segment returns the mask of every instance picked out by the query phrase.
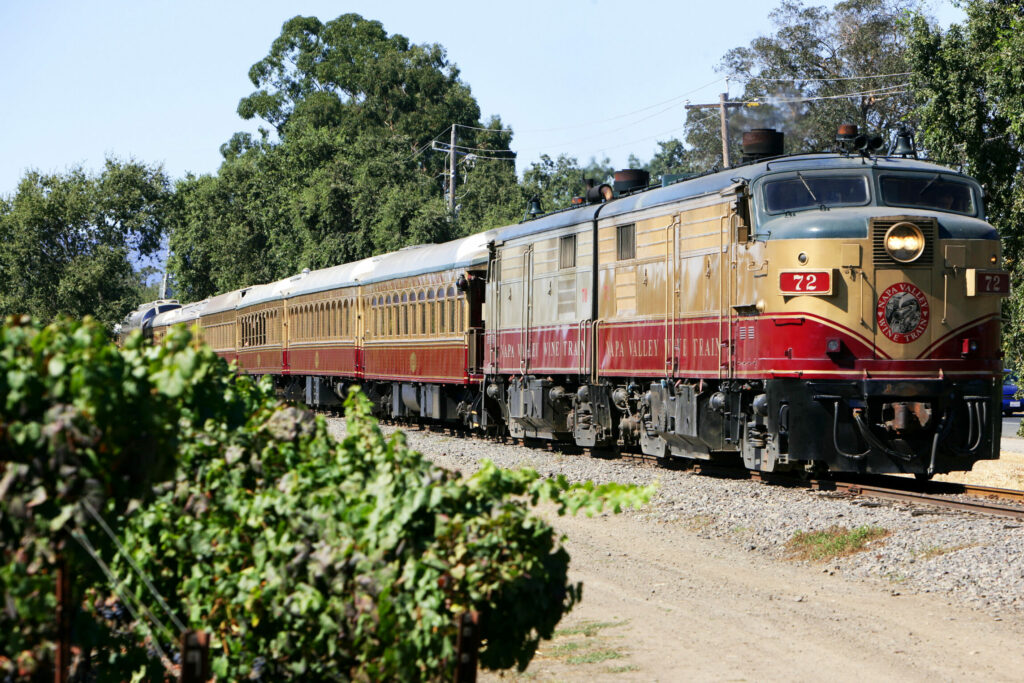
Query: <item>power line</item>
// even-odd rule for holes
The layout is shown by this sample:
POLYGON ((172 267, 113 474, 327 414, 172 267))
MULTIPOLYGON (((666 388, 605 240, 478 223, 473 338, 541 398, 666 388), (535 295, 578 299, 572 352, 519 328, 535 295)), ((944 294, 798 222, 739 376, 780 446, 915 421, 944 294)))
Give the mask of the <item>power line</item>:
MULTIPOLYGON (((563 147, 624 130, 636 124, 650 119, 669 111, 688 96, 726 79, 725 77, 720 77, 708 83, 665 100, 628 112, 604 119, 589 121, 567 126, 539 129, 525 129, 518 132, 523 133, 551 132, 561 130, 576 129, 584 125, 589 126, 617 120, 647 111, 666 104, 671 105, 651 115, 636 120, 625 126, 601 132, 581 138, 524 150, 519 152, 530 152, 563 147)), ((409 159, 410 160, 417 157, 451 128, 450 126, 420 147, 409 159)), ((453 124, 454 126, 487 132, 513 133, 513 129, 499 129, 485 128, 460 124, 453 124)), ((486 150, 477 148, 459 147, 465 149, 495 152, 500 150, 486 150)))
POLYGON ((450 125, 444 129, 432 138, 425 143, 415 152, 406 161, 410 161, 420 155, 424 151, 429 148, 432 143, 438 140, 439 138, 450 130, 452 126, 450 125))
POLYGON ((654 118, 676 107, 683 102, 676 102, 650 115, 633 121, 626 125, 582 137, 543 147, 533 148, 521 151, 535 151, 543 149, 556 148, 562 147, 589 140, 602 137, 614 133, 631 128, 638 123, 654 118))
POLYGON ((820 78, 777 78, 759 77, 729 76, 730 80, 734 80, 747 82, 752 81, 785 82, 796 82, 800 81, 809 82, 827 82, 832 81, 863 80, 877 78, 884 78, 910 75, 914 72, 897 72, 897 73, 842 77, 820 78))
MULTIPOLYGON (((515 152, 511 150, 504 150, 489 148, 479 148, 471 147, 460 145, 456 145, 456 149, 460 150, 475 151, 480 151, 496 153, 509 152, 507 153, 515 154, 515 152)), ((440 144, 446 144, 445 142, 440 144)))
POLYGON ((499 129, 485 128, 472 126, 461 124, 452 124, 458 127, 476 130, 480 131, 502 133, 511 133, 514 131, 511 129, 499 129))
MULTIPOLYGON (((516 157, 496 157, 486 156, 471 154, 474 160, 479 159, 491 160, 512 161, 516 161, 516 157)), ((468 158, 467 156, 463 158, 468 158)))
POLYGON ((722 77, 694 89, 672 97, 666 100, 649 105, 642 108, 604 119, 583 122, 572 125, 566 126, 542 129, 527 129, 519 132, 523 133, 552 132, 562 130, 577 129, 584 125, 594 125, 608 122, 624 118, 636 114, 673 102, 684 99, 688 96, 707 88, 725 79, 726 78, 722 77))
MULTIPOLYGON (((727 101, 723 104, 731 106, 756 106, 777 103, 800 102, 830 99, 838 99, 861 96, 881 96, 893 94, 901 94, 906 91, 896 89, 908 87, 909 83, 903 83, 867 90, 833 95, 786 98, 782 97, 758 97, 747 100, 727 101)), ((713 106, 717 107, 721 103, 716 103, 712 105, 688 105, 688 108, 701 108, 713 106)))
POLYGON ((717 117, 718 112, 712 112, 692 121, 688 121, 681 127, 675 127, 657 134, 611 146, 607 146, 601 147, 601 150, 617 149, 623 147, 654 139, 660 138, 663 136, 676 133, 704 120, 717 117))
POLYGON ((794 98, 757 98, 750 102, 760 102, 765 104, 780 103, 789 103, 806 102, 822 100, 839 99, 868 96, 884 97, 894 95, 905 94, 908 90, 895 90, 898 88, 906 88, 910 83, 903 83, 889 87, 858 92, 848 93, 835 95, 794 98))

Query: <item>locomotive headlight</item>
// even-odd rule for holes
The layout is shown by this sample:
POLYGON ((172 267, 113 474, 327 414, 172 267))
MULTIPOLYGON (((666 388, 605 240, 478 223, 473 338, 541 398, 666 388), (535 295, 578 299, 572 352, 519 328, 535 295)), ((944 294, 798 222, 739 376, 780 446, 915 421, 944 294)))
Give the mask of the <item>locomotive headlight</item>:
POLYGON ((924 235, 918 226, 909 222, 899 222, 892 226, 887 232, 884 239, 885 248, 887 252, 894 260, 904 263, 915 261, 922 253, 925 245, 924 235))

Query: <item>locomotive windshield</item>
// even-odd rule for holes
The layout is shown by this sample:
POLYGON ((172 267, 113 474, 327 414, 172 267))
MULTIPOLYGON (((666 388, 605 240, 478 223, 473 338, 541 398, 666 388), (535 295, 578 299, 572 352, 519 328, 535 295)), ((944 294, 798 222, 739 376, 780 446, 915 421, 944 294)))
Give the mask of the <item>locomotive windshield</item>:
POLYGON ((825 206, 860 205, 867 204, 869 196, 867 178, 863 176, 806 175, 797 171, 796 177, 769 181, 764 184, 765 205, 768 212, 773 213, 792 211, 825 206))
POLYGON ((906 176, 889 175, 881 177, 881 190, 884 203, 891 206, 921 207, 934 210, 954 212, 972 215, 976 213, 971 187, 965 183, 944 178, 940 173, 927 176, 922 175, 906 176))

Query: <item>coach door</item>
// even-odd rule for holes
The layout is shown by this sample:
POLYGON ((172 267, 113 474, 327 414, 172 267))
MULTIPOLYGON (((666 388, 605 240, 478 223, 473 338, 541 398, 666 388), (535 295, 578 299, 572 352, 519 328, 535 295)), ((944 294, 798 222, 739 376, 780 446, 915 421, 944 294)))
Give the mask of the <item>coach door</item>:
POLYGON ((521 257, 522 263, 521 333, 520 346, 521 351, 520 360, 520 372, 525 375, 529 373, 531 356, 531 331, 534 305, 533 298, 533 261, 533 244, 525 247, 521 257))
POLYGON ((491 255, 488 265, 487 282, 487 292, 484 305, 485 313, 484 319, 485 335, 485 373, 497 373, 499 357, 498 352, 498 330, 502 324, 499 318, 499 311, 502 304, 500 288, 501 266, 501 252, 490 243, 491 255))

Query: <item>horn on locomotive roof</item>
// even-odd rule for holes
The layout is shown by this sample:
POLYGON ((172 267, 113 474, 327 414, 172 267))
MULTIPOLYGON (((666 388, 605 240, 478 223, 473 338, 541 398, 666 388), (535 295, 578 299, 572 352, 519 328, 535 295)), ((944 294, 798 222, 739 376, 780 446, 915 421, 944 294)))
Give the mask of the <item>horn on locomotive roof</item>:
POLYGON ((784 134, 774 129, 766 128, 747 130, 742 136, 743 163, 765 158, 781 156, 784 152, 784 134))
POLYGON ((853 124, 841 124, 838 129, 836 139, 837 144, 841 152, 848 154, 853 151, 857 151, 866 156, 872 152, 876 152, 884 146, 884 140, 878 136, 873 136, 869 137, 862 134, 858 134, 858 127, 853 124))
POLYGON ((614 194, 613 188, 606 184, 595 185, 595 180, 591 178, 584 178, 585 188, 585 198, 586 202, 591 204, 609 200, 613 198, 614 194))

